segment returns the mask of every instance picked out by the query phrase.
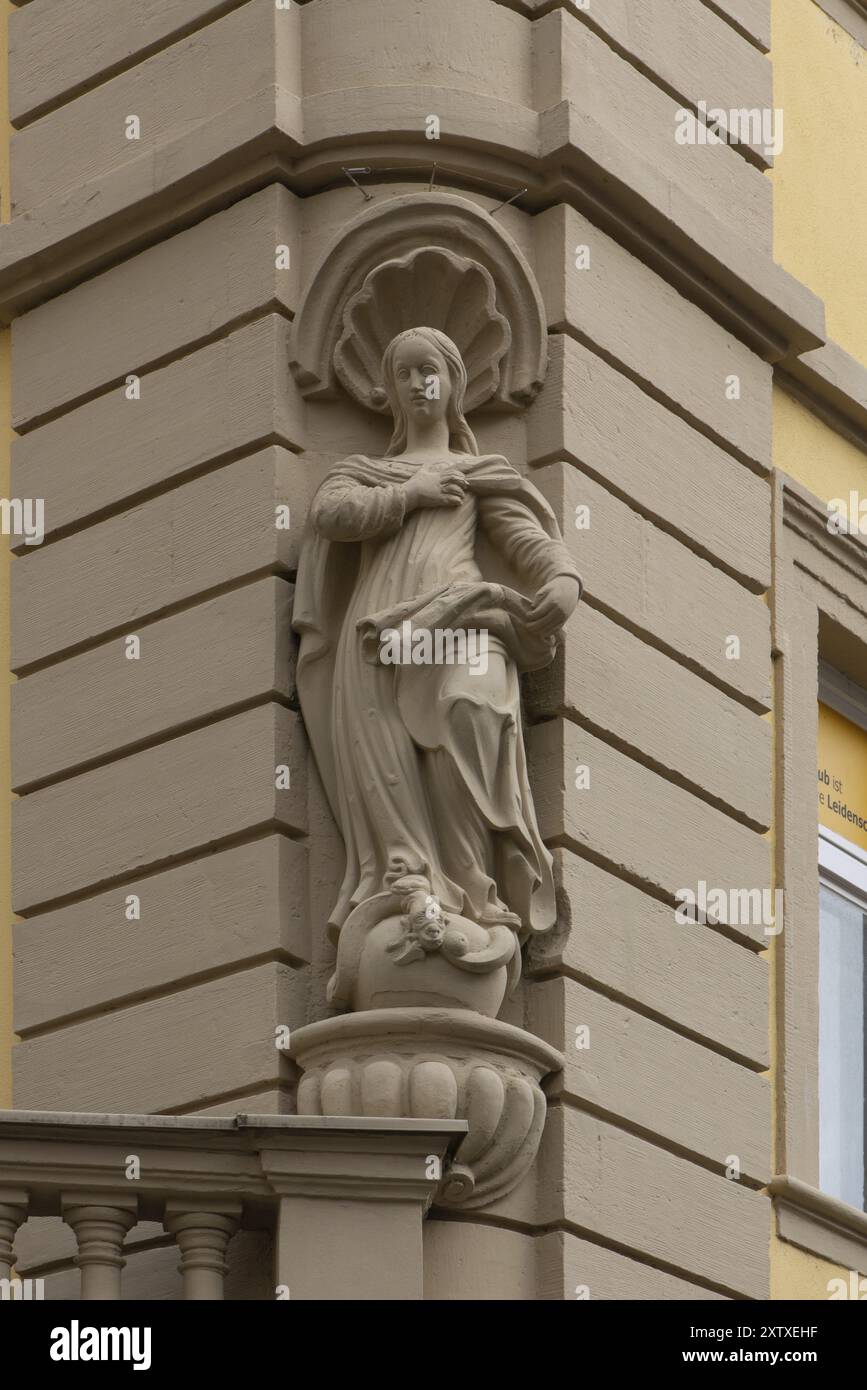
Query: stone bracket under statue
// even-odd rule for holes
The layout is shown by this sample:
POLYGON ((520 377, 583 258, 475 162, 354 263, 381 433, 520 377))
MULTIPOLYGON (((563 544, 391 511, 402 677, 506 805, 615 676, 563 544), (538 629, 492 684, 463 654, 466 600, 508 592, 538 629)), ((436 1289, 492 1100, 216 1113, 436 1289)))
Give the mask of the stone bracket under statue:
POLYGON ((394 1007, 344 1015, 309 1025, 293 1034, 292 1054, 303 1072, 297 1095, 298 1114, 316 1116, 370 1116, 467 1120, 468 1131, 440 1182, 435 1205, 468 1210, 487 1206, 513 1189, 525 1177, 534 1162, 545 1121, 546 1103, 542 1082, 546 1076, 561 1069, 564 1060, 554 1048, 524 1030, 466 1009, 394 1007))
POLYGON ((532 270, 508 234, 471 200, 446 193, 392 197, 360 214, 327 248, 295 320, 292 367, 300 388, 313 402, 350 396, 356 403, 393 417, 392 443, 378 457, 354 455, 333 467, 314 498, 299 565, 293 626, 300 636, 298 692, 311 746, 347 851, 347 869, 331 924, 338 951, 327 1002, 340 1014, 294 1032, 291 1052, 303 1074, 298 1089, 298 1114, 467 1120, 468 1132, 438 1188, 439 1206, 484 1207, 510 1191, 532 1168, 545 1122, 544 1081, 564 1060, 548 1043, 496 1017, 520 979, 522 942, 557 922, 552 864, 538 829, 523 749, 518 675, 552 661, 581 582, 546 499, 503 456, 481 454, 466 416, 474 410, 521 411, 533 400, 548 365, 545 315, 532 270), (384 665, 380 646, 389 631, 468 627, 491 636, 491 654, 483 668, 384 665), (490 581, 475 543, 482 533, 515 572, 515 585, 490 581))

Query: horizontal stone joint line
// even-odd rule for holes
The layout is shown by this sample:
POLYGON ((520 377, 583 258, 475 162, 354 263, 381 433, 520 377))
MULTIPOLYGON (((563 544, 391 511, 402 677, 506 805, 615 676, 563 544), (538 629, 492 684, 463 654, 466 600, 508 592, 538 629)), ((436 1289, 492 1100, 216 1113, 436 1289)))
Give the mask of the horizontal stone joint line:
POLYGON ((296 830, 274 817, 252 828, 230 834, 136 868, 96 880, 85 888, 27 905, 26 909, 18 909, 16 915, 26 920, 44 913, 66 907, 126 883, 143 881, 166 870, 199 860, 206 856, 278 833, 290 840, 304 842, 308 839, 307 832, 296 830))
POLYGON ((258 1078, 254 1086, 247 1086, 221 1092, 217 1092, 197 1098, 195 1102, 159 1110, 156 1114, 168 1116, 196 1116, 201 1110, 247 1097, 255 1097, 265 1092, 275 1091, 281 1095, 294 1099, 295 1088, 285 1077, 279 1076, 258 1078))
POLYGON ((568 463, 604 488, 609 493, 625 503, 634 511, 701 559, 733 580, 750 593, 761 596, 769 592, 764 584, 751 578, 709 549, 666 517, 654 510, 621 487, 607 474, 589 465, 578 455, 568 449, 554 448, 534 456, 530 464, 530 468, 541 469, 553 463, 568 463))
POLYGON ((735 18, 714 0, 699 0, 702 4, 726 23, 737 33, 760 52, 766 52, 754 34, 738 23, 735 18))
MULTIPOLYGON (((674 910, 681 905, 674 898, 658 885, 627 869, 620 863, 574 839, 567 831, 545 837, 545 843, 550 848, 565 848, 579 859, 583 859, 642 892, 647 896, 674 910)), ((754 938, 741 935, 730 924, 717 921, 708 915, 707 920, 703 925, 736 945, 752 950, 756 955, 766 950, 768 945, 757 942, 754 938)))
POLYGON ((429 1219, 463 1222, 471 1221, 475 1225, 484 1225, 538 1239, 550 1234, 570 1234, 600 1248, 622 1256, 635 1263, 674 1277, 729 1298, 745 1301, 753 1301, 741 1291, 711 1281, 684 1266, 678 1266, 657 1258, 646 1252, 611 1239, 594 1230, 565 1219, 533 1225, 511 1218, 491 1213, 483 1209, 473 1211, 466 1216, 447 1214, 439 1210, 429 1219))
MULTIPOLYGON (((725 1178, 725 1161, 716 1162, 711 1158, 633 1121, 619 1113, 569 1092, 565 1084, 559 1097, 548 1097, 549 1106, 562 1105, 574 1111, 579 1111, 602 1121, 623 1132, 628 1133, 657 1149, 664 1151, 722 1179, 755 1192, 762 1191, 768 1181, 767 1177, 752 1177, 744 1173, 737 1181, 725 1178)), ((732 1144, 737 1145, 737 1138, 732 1138, 732 1144)), ((767 1130, 770 1136, 770 1122, 767 1130)))
POLYGON ((22 1041, 51 1036, 62 1032, 67 1028, 95 1019, 103 1019, 137 1005, 180 995, 195 987, 245 973, 269 963, 286 965, 297 971, 304 970, 308 964, 280 947, 254 955, 243 957, 223 965, 181 976, 165 984, 148 987, 123 995, 116 995, 80 1010, 76 1010, 47 1020, 38 1024, 16 1030, 22 1041))
MULTIPOLYGON (((650 1129, 603 1105, 596 1105, 581 1095, 574 1095, 565 1082, 559 1097, 549 1097, 548 1105, 563 1105, 572 1111, 579 1111, 634 1136, 676 1158, 680 1158, 724 1181, 730 1181, 737 1187, 746 1187, 757 1193, 767 1186, 768 1177, 753 1177, 744 1172, 738 1180, 725 1178, 725 1161, 718 1161, 670 1138, 656 1130, 650 1129)), ((770 1095, 768 1095, 768 1115, 770 1115, 770 1095)), ((770 1173, 770 1154, 766 1171, 770 1173)), ((739 1143, 734 1137, 731 1144, 739 1143)))
MULTIPOLYGON (((27 1278, 46 1278, 55 1273, 76 1273, 75 1256, 71 1255, 65 1259, 58 1259, 35 1265, 26 1265, 27 1278)), ((123 1250, 124 1258, 136 1258, 140 1253, 147 1253, 153 1250, 174 1247, 175 1241, 172 1236, 155 1236, 148 1239, 135 1242, 131 1245, 125 1242, 123 1250)), ((56 1219, 59 1224, 63 1218, 58 1216, 56 1219)), ((105 1202, 110 1203, 108 1195, 105 1202)))
POLYGON ((28 417, 26 421, 14 426, 17 434, 23 438, 43 426, 54 422, 86 405, 107 396, 124 385, 127 376, 135 375, 145 380, 148 375, 191 356, 202 349, 220 342, 231 333, 277 314, 291 323, 295 314, 276 298, 228 320, 215 329, 141 364, 130 364, 115 377, 44 412, 28 417))
POLYGON ((768 466, 753 458, 694 414, 595 341, 592 337, 567 322, 549 327, 549 332, 568 336, 592 352, 629 380, 655 401, 677 416, 697 432, 742 464, 759 477, 767 478, 770 470, 768 466))
MULTIPOLYGON (((683 108, 689 108, 695 116, 699 113, 697 102, 663 78, 658 72, 622 45, 596 20, 592 10, 581 10, 570 7, 569 0, 565 0, 562 5, 568 18, 582 24, 592 32, 605 44, 607 48, 660 91, 683 108)), ((762 173, 769 167, 769 162, 748 144, 726 139, 728 146, 762 173)))
POLYGON ((191 733, 218 725, 226 720, 255 709, 275 705, 297 712, 297 704, 275 689, 225 705, 212 708, 206 713, 173 725, 141 739, 120 746, 108 752, 26 783, 16 783, 13 789, 21 798, 45 788, 57 786, 96 769, 108 766, 130 756, 170 743, 191 733))
POLYGON ((570 724, 586 730, 633 761, 643 766, 670 784, 677 786, 744 827, 763 835, 770 829, 769 825, 758 821, 700 784, 693 781, 672 767, 661 762, 631 742, 583 715, 580 711, 565 707, 561 714, 530 721, 531 725, 550 722, 551 718, 561 717, 570 724))
MULTIPOLYGON (((25 541, 18 542, 12 549, 17 559, 26 561, 29 556, 44 551, 46 547, 112 518, 125 515, 138 506, 168 494, 183 486, 275 445, 299 458, 298 446, 275 431, 270 431, 206 461, 175 473, 170 477, 48 532, 40 546, 27 545, 25 541)), ((28 669, 36 669, 46 661, 31 664, 28 669)))
MULTIPOLYGON (((234 203, 278 181, 293 192, 288 164, 274 132, 267 139, 258 135, 197 169, 195 179, 188 175, 180 178, 166 190, 145 196, 134 205, 134 211, 113 212, 60 240, 47 251, 36 252, 36 281, 26 290, 22 290, 20 264, 0 274, 0 285, 19 299, 16 307, 11 308, 10 295, 0 291, 0 323, 9 323, 16 317, 91 280, 97 274, 114 268, 135 256, 231 207, 234 203), (45 254, 51 254, 61 268, 55 280, 46 287, 44 269, 45 254), (171 198, 176 209, 166 216, 163 203, 171 198), (133 227, 130 236, 122 236, 125 227, 133 227), (76 258, 70 262, 68 247, 73 249, 76 258), (226 183, 227 169, 232 182, 226 183)), ((16 225, 14 219, 0 228, 0 235, 16 225)), ((33 253, 20 262, 32 270, 33 253)))
POLYGON ((56 111, 78 98, 103 86, 115 77, 132 70, 147 59, 172 47, 195 33, 205 29, 234 10, 246 4, 248 0, 222 0, 222 4, 206 15, 191 21, 118 61, 83 79, 55 97, 34 107, 23 116, 10 122, 16 131, 25 129, 39 119, 56 111))
MULTIPOLYGON (((564 964, 526 968, 526 977, 533 982, 544 983, 560 979, 567 979, 579 984, 590 991, 663 1027, 668 1031, 700 1045, 705 1049, 760 1075, 767 1073, 767 1064, 756 1060, 694 1030, 627 994, 600 981, 588 973, 564 964)), ((694 930, 702 930, 701 926, 696 924, 694 930)))
POLYGON ((295 572, 276 563, 260 567, 241 577, 201 590, 192 596, 167 605, 151 614, 135 615, 93 637, 54 652, 36 661, 14 666, 15 674, 20 678, 34 674, 95 649, 127 635, 132 624, 138 632, 162 620, 193 609, 207 601, 249 586, 269 576, 285 580, 291 583, 295 581, 295 572))
POLYGON ((770 707, 770 695, 768 704, 759 701, 723 680, 694 658, 672 647, 656 635, 611 607, 594 595, 585 592, 581 601, 593 608, 618 626, 626 630, 708 683, 753 713, 765 715, 770 707))

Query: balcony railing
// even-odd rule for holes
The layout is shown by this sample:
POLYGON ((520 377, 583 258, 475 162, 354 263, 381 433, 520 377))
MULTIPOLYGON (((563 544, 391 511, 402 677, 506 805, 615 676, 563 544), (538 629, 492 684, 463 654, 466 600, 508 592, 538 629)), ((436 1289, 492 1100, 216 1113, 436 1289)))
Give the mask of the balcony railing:
POLYGON ((246 1115, 209 1117, 82 1114, 0 1111, 0 1282, 10 1291, 16 1231, 30 1216, 63 1218, 75 1234, 82 1300, 121 1299, 125 1239, 138 1221, 158 1221, 177 1243, 185 1299, 223 1299, 227 1246, 237 1230, 269 1230, 275 1232, 274 1297, 298 1299, 421 1299, 421 1224, 454 1148, 467 1131, 460 1121, 246 1115))

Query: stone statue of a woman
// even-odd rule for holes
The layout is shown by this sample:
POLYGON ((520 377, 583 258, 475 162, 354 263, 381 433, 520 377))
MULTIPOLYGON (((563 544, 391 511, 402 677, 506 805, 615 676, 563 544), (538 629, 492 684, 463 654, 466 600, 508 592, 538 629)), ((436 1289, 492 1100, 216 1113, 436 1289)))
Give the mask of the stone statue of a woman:
MULTIPOLYGON (((459 350, 444 333, 423 326, 401 333, 387 346, 382 365, 384 386, 394 418, 394 433, 385 458, 352 455, 331 469, 314 500, 299 568, 293 624, 300 637, 298 693, 316 761, 345 844, 347 869, 330 921, 340 940, 332 1000, 356 1008, 389 1002, 383 993, 355 994, 365 937, 390 912, 393 931, 385 947, 394 968, 440 954, 452 966, 480 972, 508 964, 514 980, 520 940, 554 925, 556 912, 551 858, 540 837, 527 774, 521 726, 519 672, 551 661, 560 630, 580 599, 581 581, 546 500, 503 456, 481 454, 462 410, 467 376, 459 350), (385 634, 436 630, 482 634, 486 660, 396 664, 382 660, 385 634), (501 555, 525 592, 486 580, 476 552, 482 535, 501 555)), ((421 1002, 456 1002, 440 987, 421 1002)), ((498 1003, 469 1004, 495 1014, 498 1003)))

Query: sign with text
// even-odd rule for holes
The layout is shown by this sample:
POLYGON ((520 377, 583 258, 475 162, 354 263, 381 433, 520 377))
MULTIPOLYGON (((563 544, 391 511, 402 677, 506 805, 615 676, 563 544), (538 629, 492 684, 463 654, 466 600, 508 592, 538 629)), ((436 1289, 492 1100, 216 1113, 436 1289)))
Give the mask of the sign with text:
POLYGON ((818 818, 819 824, 837 833, 862 849, 867 850, 867 732, 831 708, 820 703, 818 726, 818 818))

